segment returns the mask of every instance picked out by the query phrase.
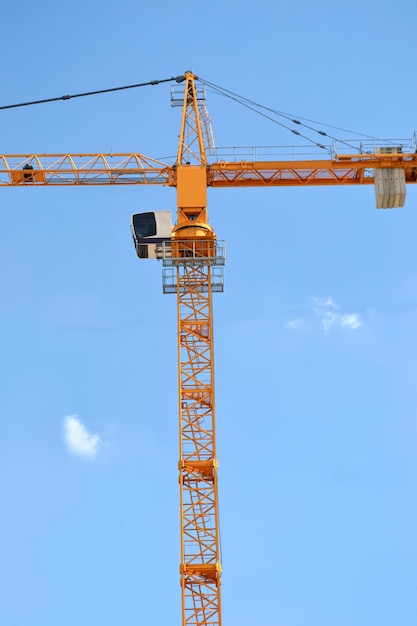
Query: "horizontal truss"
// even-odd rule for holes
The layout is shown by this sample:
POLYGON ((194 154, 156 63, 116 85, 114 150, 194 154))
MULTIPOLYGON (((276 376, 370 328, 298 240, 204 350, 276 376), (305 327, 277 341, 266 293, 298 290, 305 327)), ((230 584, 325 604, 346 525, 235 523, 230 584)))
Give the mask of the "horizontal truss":
MULTIPOLYGON (((0 155, 0 186, 49 186, 127 184, 153 184, 177 186, 176 167, 150 158, 138 153, 126 153, 124 154, 52 154, 0 155)), ((406 183, 417 183, 417 154, 356 154, 336 156, 333 160, 273 161, 252 162, 248 161, 217 162, 207 166, 207 186, 216 187, 308 186, 321 185, 325 186, 369 184, 374 184, 374 169, 379 168, 399 168, 404 170, 406 183)))
POLYGON ((298 186, 319 185, 327 186, 340 185, 374 184, 374 169, 379 168, 399 168, 405 170, 405 178, 407 183, 417 183, 417 154, 387 155, 380 155, 358 154, 338 156, 333 160, 283 161, 248 162, 221 162, 210 165, 208 176, 208 185, 214 187, 298 186))
POLYGON ((165 185, 172 184, 172 168, 166 164, 140 154, 87 154, 73 155, 69 154, 27 155, 0 155, 0 186, 8 186, 12 185, 31 186, 53 185, 57 186, 80 185, 135 184, 158 184, 165 185))

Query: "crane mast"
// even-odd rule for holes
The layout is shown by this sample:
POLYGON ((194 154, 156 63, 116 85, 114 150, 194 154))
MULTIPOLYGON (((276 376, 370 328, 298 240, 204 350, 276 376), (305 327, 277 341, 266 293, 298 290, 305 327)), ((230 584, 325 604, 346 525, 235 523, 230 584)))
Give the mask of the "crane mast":
POLYGON ((224 251, 208 222, 206 200, 206 156, 194 75, 190 72, 186 74, 179 147, 175 169, 178 213, 177 222, 173 229, 171 242, 164 246, 163 256, 164 274, 163 286, 166 293, 176 292, 177 300, 178 335, 179 433, 180 444, 179 461, 181 554, 180 573, 182 600, 182 626, 221 626, 220 586, 221 582, 217 474, 214 371, 212 293, 223 290, 222 272, 224 261, 224 251))

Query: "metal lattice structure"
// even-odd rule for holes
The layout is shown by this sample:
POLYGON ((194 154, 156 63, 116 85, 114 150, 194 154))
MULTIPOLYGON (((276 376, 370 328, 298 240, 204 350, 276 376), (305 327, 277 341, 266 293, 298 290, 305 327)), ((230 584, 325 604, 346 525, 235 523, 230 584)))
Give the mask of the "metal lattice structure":
POLYGON ((221 575, 217 481, 217 470, 215 410, 212 293, 223 291, 224 242, 201 239, 165 242, 162 249, 164 293, 175 293, 177 298, 179 398, 179 470, 181 537, 181 556, 180 567, 182 598, 182 626, 221 626, 221 599, 220 595, 221 575))
POLYGON ((37 186, 155 184, 175 187, 177 192, 177 222, 173 229, 171 239, 161 245, 160 255, 163 265, 163 292, 176 294, 178 317, 179 445, 180 518, 181 524, 180 578, 182 594, 182 626, 221 626, 221 565, 220 561, 214 375, 212 294, 223 290, 224 244, 218 241, 207 215, 207 187, 263 187, 356 185, 375 184, 378 208, 389 208, 404 205, 406 183, 417 183, 417 154, 394 147, 348 155, 333 155, 331 159, 315 160, 258 161, 252 160, 219 161, 209 165, 206 153, 215 148, 204 101, 204 91, 197 90, 194 74, 187 72, 184 77, 185 87, 179 96, 174 89, 172 100, 174 106, 182 106, 181 128, 176 164, 168 165, 138 153, 126 154, 42 154, 0 155, 0 187, 17 186, 29 188, 37 186))
MULTIPOLYGON (((220 161, 206 165, 204 184, 210 187, 260 187, 370 185, 375 184, 375 172, 382 168, 398 168, 404 171, 405 183, 417 183, 417 153, 387 154, 381 153, 363 154, 337 155, 332 159, 308 160, 262 161, 244 160, 220 161)), ((46 155, 34 154, 0 155, 0 187, 5 186, 60 186, 133 185, 154 184, 178 187, 177 167, 150 158, 138 153, 112 154, 50 154, 46 155)))
POLYGON ((192 626, 221 625, 220 596, 220 565, 218 519, 217 474, 216 442, 215 429, 213 327, 211 278, 210 266, 198 262, 189 264, 179 262, 177 269, 178 337, 180 454, 179 465, 181 533, 181 578, 183 623, 192 626))

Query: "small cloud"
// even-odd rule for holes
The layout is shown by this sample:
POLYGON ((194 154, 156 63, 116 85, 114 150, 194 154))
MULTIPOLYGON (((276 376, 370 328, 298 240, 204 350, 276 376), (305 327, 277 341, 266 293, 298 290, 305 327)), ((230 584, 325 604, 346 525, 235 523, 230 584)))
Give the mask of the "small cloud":
POLYGON ((78 417, 77 415, 71 415, 64 418, 63 424, 64 434, 64 439, 68 449, 71 453, 91 460, 95 460, 101 441, 99 434, 93 434, 89 433, 85 426, 78 417))
POLYGON ((352 329, 354 330, 358 328, 362 325, 362 321, 357 313, 353 313, 351 314, 346 314, 341 316, 341 318, 340 322, 343 327, 347 327, 352 329))
POLYGON ((330 297, 320 298, 315 297, 313 300, 314 306, 313 310, 316 315, 321 318, 323 328, 326 333, 334 327, 348 328, 354 331, 362 325, 362 321, 358 313, 354 313, 344 314, 339 311, 339 307, 330 297))
POLYGON ((290 320, 292 321, 287 322, 286 326, 291 329, 294 330, 300 329, 304 327, 305 325, 304 321, 302 319, 298 318, 299 319, 290 320))
POLYGON ((332 309, 338 309, 338 307, 331 297, 313 297, 313 302, 315 306, 315 310, 318 311, 332 309))
POLYGON ((325 312, 323 313, 318 313, 322 318, 322 323, 323 329, 327 332, 336 324, 337 324, 339 316, 333 313, 329 312, 325 312))
MULTIPOLYGON (((319 318, 323 329, 326 333, 335 328, 340 328, 353 330, 357 330, 363 323, 361 316, 357 313, 342 313, 336 302, 330 297, 312 297, 312 312, 316 318, 319 318)), ((312 327, 310 321, 302 318, 295 318, 286 323, 287 328, 293 330, 311 330, 312 327)))

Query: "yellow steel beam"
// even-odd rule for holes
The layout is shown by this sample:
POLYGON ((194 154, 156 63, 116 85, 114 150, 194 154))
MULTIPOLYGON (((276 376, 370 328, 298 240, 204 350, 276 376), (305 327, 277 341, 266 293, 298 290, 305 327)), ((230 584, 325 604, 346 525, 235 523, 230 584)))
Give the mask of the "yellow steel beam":
POLYGON ((176 167, 137 153, 91 154, 30 154, 0 155, 0 186, 57 186, 127 184, 155 184, 179 187, 179 206, 202 208, 206 201, 204 186, 219 187, 297 186, 374 184, 374 170, 378 168, 399 168, 404 169, 406 183, 417 183, 417 154, 388 155, 370 154, 345 155, 326 160, 230 162, 223 161, 207 165, 185 165, 176 167), (190 188, 195 187, 197 194, 190 188))
POLYGON ((162 162, 137 153, 102 154, 30 154, 0 155, 0 186, 37 186, 42 185, 53 186, 94 185, 121 184, 150 184, 173 185, 173 171, 172 167, 162 162))
POLYGON ((190 72, 185 73, 186 80, 183 99, 182 118, 181 122, 179 142, 177 156, 177 166, 195 164, 206 165, 206 155, 202 125, 198 103, 195 81, 196 77, 190 72))
POLYGON ((209 165, 207 185, 214 187, 246 187, 269 186, 317 186, 369 184, 374 184, 374 170, 378 168, 404 168, 406 183, 417 183, 417 154, 388 155, 364 154, 338 156, 331 160, 276 161, 254 162, 220 162, 209 165))
POLYGON ((206 261, 195 259, 191 264, 186 261, 177 263, 178 351, 179 379, 179 421, 180 443, 179 468, 181 531, 181 553, 180 570, 182 597, 182 626, 221 626, 220 588, 221 572, 219 546, 216 441, 214 393, 213 317, 212 310, 211 269, 206 261))

